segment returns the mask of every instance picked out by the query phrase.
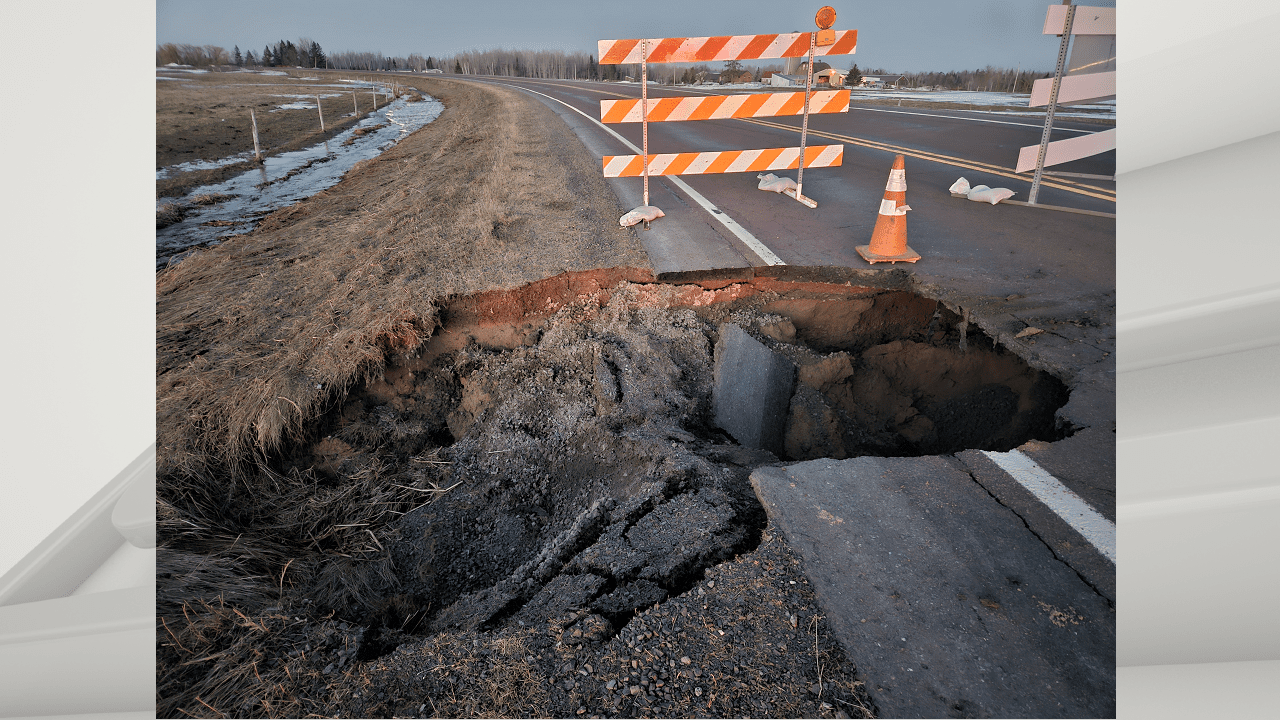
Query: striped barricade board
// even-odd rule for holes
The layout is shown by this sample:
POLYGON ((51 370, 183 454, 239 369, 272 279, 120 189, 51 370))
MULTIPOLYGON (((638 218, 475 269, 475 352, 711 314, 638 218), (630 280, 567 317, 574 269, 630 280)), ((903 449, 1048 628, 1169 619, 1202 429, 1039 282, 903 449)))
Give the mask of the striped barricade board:
MULTIPOLYGON (((795 33, 679 38, 647 39, 648 51, 647 62, 662 63, 676 63, 802 57, 807 56, 810 46, 810 32, 795 33)), ((643 61, 641 39, 598 40, 599 64, 620 64, 639 63, 643 61)), ((832 45, 815 47, 814 56, 855 54, 858 30, 836 31, 836 40, 832 45)))
MULTIPOLYGON (((1116 97, 1117 75, 1115 71, 1061 77, 1057 102, 1061 105, 1110 99, 1116 97)), ((1034 81, 1028 107, 1043 107, 1049 103, 1054 78, 1043 78, 1034 81)))
MULTIPOLYGON (((1116 149, 1116 132, 1114 128, 1077 137, 1058 140, 1048 143, 1044 160, 1044 167, 1051 166, 1085 158, 1116 149)), ((1021 173, 1034 170, 1037 162, 1039 145, 1021 147, 1014 172, 1021 173)))
MULTIPOLYGON (((640 122, 643 126, 644 154, 603 157, 603 177, 644 177, 644 202, 648 203, 648 176, 708 174, 800 169, 793 198, 813 208, 817 203, 801 195, 804 168, 841 166, 844 145, 807 146, 803 130, 800 147, 704 152, 648 154, 648 122, 659 122, 803 115, 806 131, 809 114, 849 112, 850 90, 828 90, 812 92, 807 82, 805 92, 789 92, 647 99, 601 100, 601 122, 606 123, 640 122)), ((684 63, 848 55, 856 52, 857 30, 831 31, 824 25, 822 45, 817 32, 729 36, 604 40, 598 41, 599 64, 684 63)), ((642 98, 647 98, 647 70, 642 71, 642 98)))
MULTIPOLYGON (((789 116, 800 116, 805 112, 804 92, 766 93, 692 97, 672 97, 652 99, 648 102, 648 122, 680 121, 789 116)), ((641 100, 637 99, 600 100, 601 121, 605 123, 630 123, 643 121, 641 100)), ((843 113, 849 110, 850 90, 812 91, 808 109, 809 113, 843 113)))
MULTIPOLYGON (((648 174, 652 176, 731 173, 797 169, 799 164, 800 147, 662 154, 650 154, 648 160, 648 174)), ((640 177, 643 173, 643 164, 641 155, 620 155, 603 157, 604 177, 640 177)), ((844 146, 840 145, 810 146, 806 149, 805 168, 841 166, 844 146)))

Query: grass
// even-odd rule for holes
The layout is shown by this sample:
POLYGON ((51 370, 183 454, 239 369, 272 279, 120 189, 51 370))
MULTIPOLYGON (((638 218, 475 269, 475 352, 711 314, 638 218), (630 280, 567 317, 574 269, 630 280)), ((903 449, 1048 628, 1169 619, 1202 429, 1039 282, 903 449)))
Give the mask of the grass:
POLYGON ((268 216, 256 231, 189 258, 157 276, 157 403, 161 474, 176 467, 186 471, 268 457, 302 434, 305 424, 350 387, 378 375, 388 353, 412 353, 438 326, 437 298, 516 285, 571 269, 647 264, 632 231, 618 229, 613 218, 585 213, 565 199, 585 193, 618 210, 584 149, 570 148, 566 171, 539 160, 565 155, 539 127, 561 132, 549 112, 514 99, 508 90, 437 81, 433 92, 454 109, 378 158, 354 167, 339 186, 268 216))

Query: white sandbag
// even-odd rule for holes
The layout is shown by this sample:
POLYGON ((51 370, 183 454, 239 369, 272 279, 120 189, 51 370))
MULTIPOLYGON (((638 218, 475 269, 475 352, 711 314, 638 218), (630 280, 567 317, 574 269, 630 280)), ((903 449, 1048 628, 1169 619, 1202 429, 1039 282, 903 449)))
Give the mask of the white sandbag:
POLYGON ((779 177, 772 174, 772 173, 757 175, 760 181, 758 185, 758 189, 764 191, 769 191, 777 193, 782 193, 789 189, 794 189, 798 186, 795 181, 787 177, 779 177))
POLYGON ((620 218, 619 222, 622 227, 629 227, 644 221, 652 221, 658 218, 664 217, 665 213, 655 206, 642 206, 629 211, 620 218))
POLYGON ((967 195, 970 190, 970 185, 966 178, 961 177, 949 188, 949 192, 953 195, 967 195))
POLYGON ((993 188, 983 185, 979 185, 970 189, 967 195, 969 200, 979 202, 987 202, 993 205, 997 204, 1002 200, 1013 197, 1015 192, 1006 188, 993 188))

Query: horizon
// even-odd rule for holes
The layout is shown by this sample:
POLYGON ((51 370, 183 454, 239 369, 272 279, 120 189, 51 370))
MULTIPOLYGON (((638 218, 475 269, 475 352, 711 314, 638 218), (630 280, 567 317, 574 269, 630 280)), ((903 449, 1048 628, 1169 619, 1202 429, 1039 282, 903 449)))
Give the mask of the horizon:
MULTIPOLYGON (((566 1, 536 6, 509 0, 493 0, 491 15, 504 15, 502 20, 486 24, 475 21, 475 9, 445 3, 374 0, 356 6, 327 0, 304 3, 293 0, 265 5, 239 0, 210 4, 184 0, 158 0, 156 7, 156 44, 210 45, 260 54, 264 46, 306 38, 317 42, 328 56, 340 53, 373 53, 383 57, 406 58, 412 54, 440 59, 470 52, 501 50, 521 52, 554 51, 595 56, 598 40, 644 37, 686 37, 794 32, 815 29, 813 15, 824 0, 807 9, 778 7, 767 0, 717 0, 690 5, 676 0, 653 0, 638 19, 616 19, 627 11, 597 12, 601 4, 566 1)), ((990 0, 980 7, 930 0, 904 0, 896 3, 829 2, 838 11, 835 29, 859 31, 857 53, 823 58, 834 67, 886 68, 895 73, 947 72, 995 68, 1047 73, 1055 65, 1058 37, 1041 35, 1046 4, 1009 0, 990 0)), ((780 60, 743 63, 752 67, 780 60)), ((1103 0, 1095 5, 1114 6, 1114 0, 1103 0)))

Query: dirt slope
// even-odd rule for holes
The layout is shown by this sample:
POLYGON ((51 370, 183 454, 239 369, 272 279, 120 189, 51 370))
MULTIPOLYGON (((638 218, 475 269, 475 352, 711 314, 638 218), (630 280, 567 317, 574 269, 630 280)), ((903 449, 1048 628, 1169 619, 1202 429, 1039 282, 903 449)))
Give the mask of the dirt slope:
POLYGON ((157 419, 160 472, 193 471, 275 449, 329 400, 381 368, 385 352, 410 352, 436 328, 436 299, 453 294, 511 287, 565 271, 617 266, 648 267, 633 230, 619 228, 616 220, 623 212, 585 149, 547 108, 515 96, 512 90, 421 78, 414 82, 447 105, 440 118, 367 165, 355 167, 338 186, 268 217, 257 231, 191 257, 157 276, 157 419))

